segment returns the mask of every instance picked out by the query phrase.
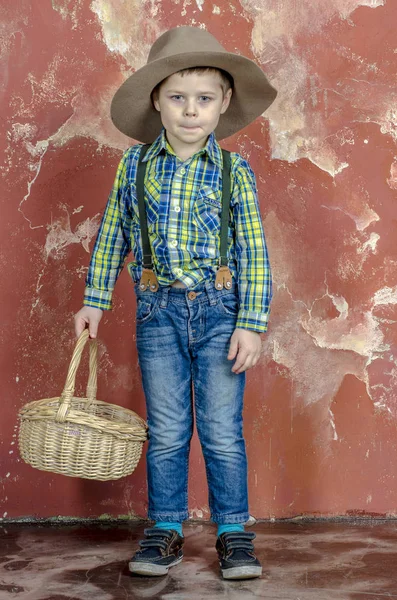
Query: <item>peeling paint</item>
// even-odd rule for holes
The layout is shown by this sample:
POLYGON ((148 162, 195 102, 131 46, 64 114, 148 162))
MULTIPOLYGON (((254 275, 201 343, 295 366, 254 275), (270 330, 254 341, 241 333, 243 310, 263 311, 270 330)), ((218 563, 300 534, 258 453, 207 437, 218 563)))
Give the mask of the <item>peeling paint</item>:
POLYGON ((374 300, 374 305, 376 306, 380 305, 397 304, 397 284, 394 288, 386 287, 379 290, 375 293, 374 300))
POLYGON ((114 0, 110 2, 106 0, 93 0, 90 7, 97 16, 102 29, 103 39, 109 51, 118 53, 123 56, 129 66, 138 69, 146 63, 151 44, 162 33, 159 29, 157 21, 153 19, 149 20, 144 8, 147 4, 147 0, 129 0, 128 4, 120 0, 114 0), (143 37, 143 32, 149 33, 149 39, 143 37))
MULTIPOLYGON (((294 41, 307 32, 312 36, 321 32, 338 16, 342 19, 347 19, 358 7, 365 6, 375 8, 385 5, 381 0, 331 0, 321 0, 315 3, 294 3, 292 8, 289 2, 281 4, 273 0, 241 0, 241 5, 252 17, 254 24, 252 35, 252 49, 254 54, 263 65, 279 93, 276 100, 266 113, 271 125, 270 129, 272 157, 293 162, 301 158, 308 158, 314 164, 334 177, 349 165, 339 156, 337 150, 330 142, 331 138, 326 122, 330 112, 330 99, 335 97, 334 105, 345 101, 344 81, 339 81, 337 88, 330 89, 317 76, 312 75, 307 53, 295 52, 296 45, 294 41)), ((385 117, 380 116, 384 105, 384 99, 380 88, 377 99, 379 120, 382 132, 395 136, 396 126, 396 112, 393 108, 388 110, 385 117)), ((358 104, 361 113, 368 111, 367 94, 355 93, 355 100, 358 104)), ((359 87, 368 83, 363 79, 359 87)))
POLYGON ((345 209, 338 207, 332 207, 321 205, 321 207, 328 210, 339 211, 345 214, 352 219, 355 223, 358 231, 363 231, 370 225, 374 222, 379 221, 379 216, 371 209, 363 203, 361 203, 360 208, 361 214, 357 215, 350 213, 345 209))
POLYGON ((390 168, 390 178, 387 179, 387 182, 391 189, 397 190, 397 162, 393 162, 390 168))
POLYGON ((92 219, 88 218, 77 225, 73 233, 71 229, 69 213, 66 211, 65 217, 54 221, 47 227, 48 231, 44 248, 47 259, 51 255, 59 259, 65 257, 63 250, 71 244, 77 243, 81 243, 87 253, 90 251, 89 246, 90 240, 96 235, 99 225, 101 216, 98 212, 92 219))

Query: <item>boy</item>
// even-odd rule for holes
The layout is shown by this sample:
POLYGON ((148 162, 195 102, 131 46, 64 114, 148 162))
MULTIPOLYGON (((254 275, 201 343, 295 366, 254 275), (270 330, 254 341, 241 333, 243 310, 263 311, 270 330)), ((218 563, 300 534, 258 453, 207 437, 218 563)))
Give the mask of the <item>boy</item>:
POLYGON ((254 534, 245 532, 243 525, 248 519, 246 451, 242 431, 242 417, 245 371, 257 363, 261 349, 260 333, 266 331, 271 295, 270 269, 257 200, 255 178, 249 164, 238 154, 232 152, 230 170, 215 137, 215 130, 220 140, 244 128, 268 107, 277 95, 259 67, 247 58, 226 52, 216 39, 202 28, 178 27, 165 33, 153 45, 146 65, 131 76, 115 94, 111 110, 113 122, 124 133, 137 140, 151 143, 147 148, 139 144, 128 149, 121 160, 96 241, 86 281, 84 306, 74 318, 77 336, 88 325, 91 337, 95 337, 103 310, 111 308, 111 293, 130 248, 136 260, 128 266, 137 294, 137 349, 146 402, 149 437, 147 460, 149 506, 148 517, 156 522, 153 528, 145 530, 145 538, 129 564, 130 572, 146 575, 162 575, 182 560, 182 522, 188 518, 188 456, 193 427, 193 401, 197 428, 205 460, 212 520, 218 524, 216 547, 223 577, 229 579, 259 577, 262 570, 253 548, 254 534), (230 209, 221 228, 222 206, 226 201, 230 175, 230 209))

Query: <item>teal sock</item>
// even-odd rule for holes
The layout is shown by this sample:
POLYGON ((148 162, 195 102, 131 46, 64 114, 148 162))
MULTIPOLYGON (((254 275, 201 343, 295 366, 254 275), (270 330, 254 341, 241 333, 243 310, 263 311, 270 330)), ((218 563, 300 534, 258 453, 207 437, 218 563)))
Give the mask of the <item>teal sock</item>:
POLYGON ((156 522, 154 527, 156 528, 165 529, 171 529, 177 531, 177 533, 181 536, 183 536, 182 525, 182 523, 176 522, 163 522, 159 521, 161 522, 156 522))
POLYGON ((221 534, 228 532, 243 532, 245 527, 241 524, 219 524, 217 534, 218 538, 221 534))

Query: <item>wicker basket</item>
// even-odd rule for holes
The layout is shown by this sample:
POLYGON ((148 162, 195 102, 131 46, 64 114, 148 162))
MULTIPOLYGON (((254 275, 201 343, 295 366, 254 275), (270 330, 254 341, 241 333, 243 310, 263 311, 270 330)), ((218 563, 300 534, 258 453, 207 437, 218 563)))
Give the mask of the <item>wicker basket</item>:
POLYGON ((103 401, 96 400, 97 382, 97 341, 91 341, 90 346, 89 376, 86 398, 74 398, 75 380, 83 349, 88 339, 88 330, 85 330, 77 341, 70 364, 64 389, 60 397, 30 402, 20 410, 19 448, 21 456, 25 462, 36 468, 70 476, 104 481, 118 479, 133 472, 141 456, 143 444, 147 437, 147 424, 135 412, 103 401))

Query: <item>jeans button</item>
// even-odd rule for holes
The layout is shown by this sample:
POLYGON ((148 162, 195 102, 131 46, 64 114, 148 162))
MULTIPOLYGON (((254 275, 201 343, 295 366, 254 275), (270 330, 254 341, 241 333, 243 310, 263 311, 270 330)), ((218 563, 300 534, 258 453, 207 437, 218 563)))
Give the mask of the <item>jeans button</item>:
POLYGON ((197 296, 197 294, 193 291, 192 291, 188 293, 188 296, 189 300, 194 300, 197 296))

